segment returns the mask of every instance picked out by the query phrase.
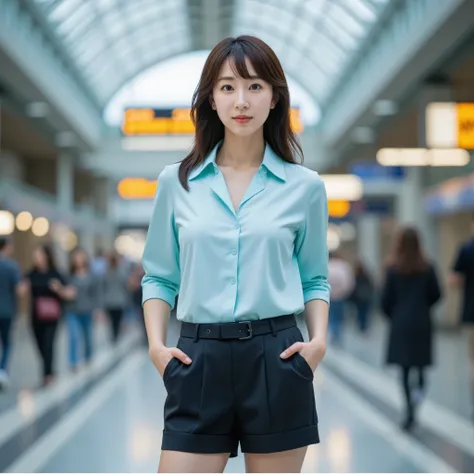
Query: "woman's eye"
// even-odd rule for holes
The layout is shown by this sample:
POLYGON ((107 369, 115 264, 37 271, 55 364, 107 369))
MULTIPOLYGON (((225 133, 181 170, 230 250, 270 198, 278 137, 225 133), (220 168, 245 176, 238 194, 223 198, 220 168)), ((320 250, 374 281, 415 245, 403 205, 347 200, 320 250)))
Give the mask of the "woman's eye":
POLYGON ((220 89, 226 91, 230 91, 232 88, 233 87, 229 85, 225 85, 220 89))
POLYGON ((253 90, 258 90, 262 88, 262 86, 261 85, 256 83, 257 84, 253 84, 249 87, 253 90))

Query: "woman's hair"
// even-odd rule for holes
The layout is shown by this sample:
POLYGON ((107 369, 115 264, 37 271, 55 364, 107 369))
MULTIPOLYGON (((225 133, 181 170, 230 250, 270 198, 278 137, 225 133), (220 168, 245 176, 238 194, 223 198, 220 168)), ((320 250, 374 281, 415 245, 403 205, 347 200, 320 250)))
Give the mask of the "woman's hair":
POLYGON ((224 126, 211 104, 212 93, 222 66, 227 59, 231 59, 231 66, 236 74, 245 79, 251 78, 245 62, 246 58, 250 61, 259 77, 272 86, 274 98, 276 102, 275 108, 271 110, 263 128, 264 134, 264 139, 281 159, 291 163, 297 163, 294 154, 298 154, 303 162, 303 152, 297 137, 293 132, 290 125, 290 99, 287 81, 279 60, 271 48, 264 42, 256 37, 244 35, 236 38, 226 38, 216 45, 207 58, 197 87, 192 97, 191 118, 195 127, 195 139, 193 147, 189 154, 184 158, 179 167, 179 179, 184 189, 189 190, 188 183, 188 178, 191 171, 205 160, 207 156, 224 137, 224 126))
POLYGON ((70 254, 69 265, 69 269, 70 275, 71 275, 75 274, 78 269, 75 261, 77 253, 81 253, 84 255, 85 261, 85 267, 87 271, 88 271, 90 267, 90 263, 88 254, 87 253, 84 249, 80 247, 76 247, 70 254))
POLYGON ((120 256, 117 252, 113 251, 108 256, 109 269, 114 269, 114 270, 118 268, 120 263, 120 256))
POLYGON ((389 261, 389 265, 393 267, 402 273, 409 274, 423 272, 427 270, 429 264, 422 251, 418 231, 412 227, 407 227, 400 230, 396 238, 389 261))
MULTIPOLYGON (((56 262, 54 255, 54 253, 50 245, 46 244, 42 244, 37 247, 37 248, 43 251, 45 255, 47 264, 49 270, 57 271, 57 267, 56 262)), ((36 269, 36 264, 35 267, 36 269)))

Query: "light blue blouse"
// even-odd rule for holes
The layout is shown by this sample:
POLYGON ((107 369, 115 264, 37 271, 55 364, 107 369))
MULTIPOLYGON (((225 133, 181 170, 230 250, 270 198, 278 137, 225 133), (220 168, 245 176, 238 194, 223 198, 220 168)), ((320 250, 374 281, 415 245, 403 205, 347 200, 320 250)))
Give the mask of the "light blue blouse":
POLYGON ((248 188, 236 214, 234 210, 225 180, 216 163, 217 145, 202 164, 192 171, 189 178, 190 193, 183 189, 178 179, 179 163, 168 166, 161 172, 143 256, 145 275, 142 281, 143 301, 154 298, 163 299, 173 310, 178 292, 177 318, 182 321, 203 323, 212 322, 228 322, 261 319, 302 312, 307 301, 318 299, 329 302, 327 231, 328 217, 326 190, 323 182, 317 173, 301 165, 287 163, 276 155, 270 146, 266 145, 263 162, 248 188))

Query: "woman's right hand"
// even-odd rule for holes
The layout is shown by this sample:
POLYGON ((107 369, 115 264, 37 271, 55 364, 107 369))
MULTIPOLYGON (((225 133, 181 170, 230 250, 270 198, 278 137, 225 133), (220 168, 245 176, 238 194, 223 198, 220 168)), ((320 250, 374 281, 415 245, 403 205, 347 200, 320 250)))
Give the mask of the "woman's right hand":
POLYGON ((154 347, 152 346, 149 351, 150 357, 162 378, 166 367, 173 357, 178 358, 182 362, 187 365, 191 364, 192 360, 185 353, 179 349, 175 347, 169 348, 165 346, 158 346, 154 347))

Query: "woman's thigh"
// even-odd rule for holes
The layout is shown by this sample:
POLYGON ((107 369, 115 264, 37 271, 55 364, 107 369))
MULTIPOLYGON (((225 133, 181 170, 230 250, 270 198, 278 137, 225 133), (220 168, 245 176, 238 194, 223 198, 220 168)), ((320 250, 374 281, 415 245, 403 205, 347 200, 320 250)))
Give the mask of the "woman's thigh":
POLYGON ((297 473, 301 472, 302 467, 306 453, 308 447, 303 447, 295 449, 281 452, 266 454, 245 454, 246 473, 297 473))
POLYGON ((161 454, 158 471, 160 473, 223 473, 230 455, 230 453, 220 454, 202 454, 163 450, 161 454))

